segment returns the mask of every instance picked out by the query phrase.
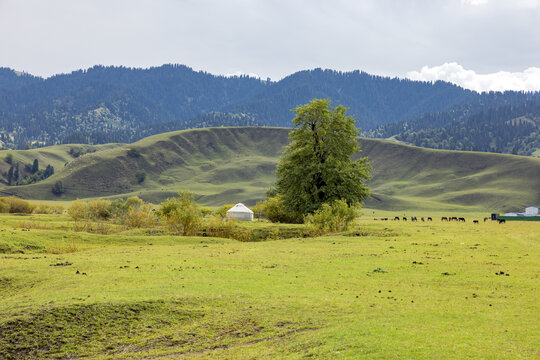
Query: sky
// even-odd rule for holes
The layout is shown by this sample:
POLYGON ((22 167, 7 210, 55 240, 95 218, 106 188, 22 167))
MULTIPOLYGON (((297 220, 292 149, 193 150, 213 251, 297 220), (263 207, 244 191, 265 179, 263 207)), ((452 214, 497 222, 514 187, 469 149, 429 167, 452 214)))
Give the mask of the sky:
POLYGON ((297 71, 319 67, 343 71, 361 70, 373 74, 429 81, 445 80, 476 91, 503 90, 540 90, 540 0, 218 0, 0 0, 0 66, 46 77, 96 65, 119 65, 144 68, 169 63, 186 64, 194 69, 222 75, 251 74, 266 79, 278 80, 297 71))

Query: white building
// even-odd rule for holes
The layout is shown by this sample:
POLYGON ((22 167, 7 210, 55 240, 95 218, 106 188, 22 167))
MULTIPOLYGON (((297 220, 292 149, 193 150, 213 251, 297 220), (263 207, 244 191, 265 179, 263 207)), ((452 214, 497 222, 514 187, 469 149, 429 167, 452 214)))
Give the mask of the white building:
POLYGON ((508 212, 510 213, 504 213, 503 216, 518 216, 523 215, 518 213, 512 212, 508 212))
POLYGON ((241 203, 237 204, 227 211, 227 218, 230 219, 237 219, 241 221, 253 221, 254 215, 253 211, 251 210, 241 203))
POLYGON ((538 216, 540 215, 539 208, 537 207, 532 206, 525 208, 525 215, 528 216, 538 216))

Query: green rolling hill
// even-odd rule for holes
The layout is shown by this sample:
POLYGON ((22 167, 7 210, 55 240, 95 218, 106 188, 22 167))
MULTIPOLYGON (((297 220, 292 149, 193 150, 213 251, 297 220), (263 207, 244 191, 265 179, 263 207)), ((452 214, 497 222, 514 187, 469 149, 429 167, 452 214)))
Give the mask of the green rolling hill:
MULTIPOLYGON (((158 203, 184 189, 192 191, 200 204, 216 206, 226 203, 243 202, 250 205, 263 198, 265 191, 274 182, 274 171, 280 155, 288 141, 289 128, 210 128, 171 132, 148 137, 129 145, 108 145, 76 158, 67 157, 71 144, 39 149, 43 157, 39 164, 47 164, 47 153, 51 159, 63 154, 57 161, 54 175, 38 183, 21 186, 1 186, 0 191, 30 199, 55 200, 70 200, 78 198, 139 196, 147 201, 158 203), (58 198, 50 191, 57 180, 63 183, 66 192, 58 198), (137 183, 136 171, 144 171, 147 175, 143 183, 137 183)), ((371 208, 394 210, 417 209, 436 210, 502 211, 540 204, 540 159, 528 157, 487 153, 437 150, 415 147, 388 141, 361 138, 360 142, 363 149, 361 156, 367 156, 373 164, 373 178, 370 182, 373 197, 366 205, 371 208)), ((12 151, 14 159, 25 157, 30 160, 34 155, 21 151, 12 151)))

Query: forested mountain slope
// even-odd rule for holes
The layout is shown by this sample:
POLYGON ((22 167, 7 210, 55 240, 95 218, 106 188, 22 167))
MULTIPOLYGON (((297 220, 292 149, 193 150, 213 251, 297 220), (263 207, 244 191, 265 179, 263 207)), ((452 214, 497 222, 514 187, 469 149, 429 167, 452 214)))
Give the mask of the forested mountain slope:
POLYGON ((465 108, 484 109, 494 106, 518 104, 528 99, 533 95, 515 92, 480 94, 443 82, 430 83, 375 76, 360 71, 344 72, 317 69, 297 72, 277 82, 244 77, 225 77, 194 70, 182 65, 165 65, 148 69, 96 66, 87 70, 81 70, 44 79, 0 68, 0 139, 6 146, 21 148, 73 142, 85 143, 130 142, 165 131, 212 126, 290 126, 293 115, 290 110, 315 98, 330 98, 334 104, 341 104, 349 108, 349 113, 356 117, 359 126, 366 131, 381 125, 414 119, 425 114, 465 108))
POLYGON ((482 151, 530 155, 540 150, 540 97, 536 94, 532 99, 515 105, 495 106, 483 110, 478 106, 469 106, 444 112, 426 114, 416 119, 382 126, 369 132, 370 136, 383 138, 392 137, 401 141, 418 146, 442 149, 482 151))

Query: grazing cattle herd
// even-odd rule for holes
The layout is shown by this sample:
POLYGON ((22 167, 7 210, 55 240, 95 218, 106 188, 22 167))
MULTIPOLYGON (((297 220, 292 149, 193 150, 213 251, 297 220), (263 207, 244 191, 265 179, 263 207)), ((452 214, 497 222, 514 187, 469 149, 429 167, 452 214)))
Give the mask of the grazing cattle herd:
MULTIPOLYGON (((466 222, 466 219, 463 217, 457 217, 453 216, 451 217, 447 217, 443 216, 440 221, 446 222, 450 222, 454 221, 459 222, 466 222)), ((374 220, 387 221, 401 221, 399 220, 406 221, 409 219, 405 216, 401 218, 399 216, 395 216, 393 219, 388 217, 378 218, 374 218, 374 220)), ((506 223, 506 219, 492 219, 488 217, 484 217, 484 223, 488 220, 496 221, 500 224, 506 223)), ((420 219, 422 222, 429 221, 433 221, 432 217, 421 217, 420 219)), ((418 218, 415 216, 411 216, 410 221, 414 222, 418 222, 418 218)), ((473 220, 473 224, 479 224, 479 220, 473 220)))

